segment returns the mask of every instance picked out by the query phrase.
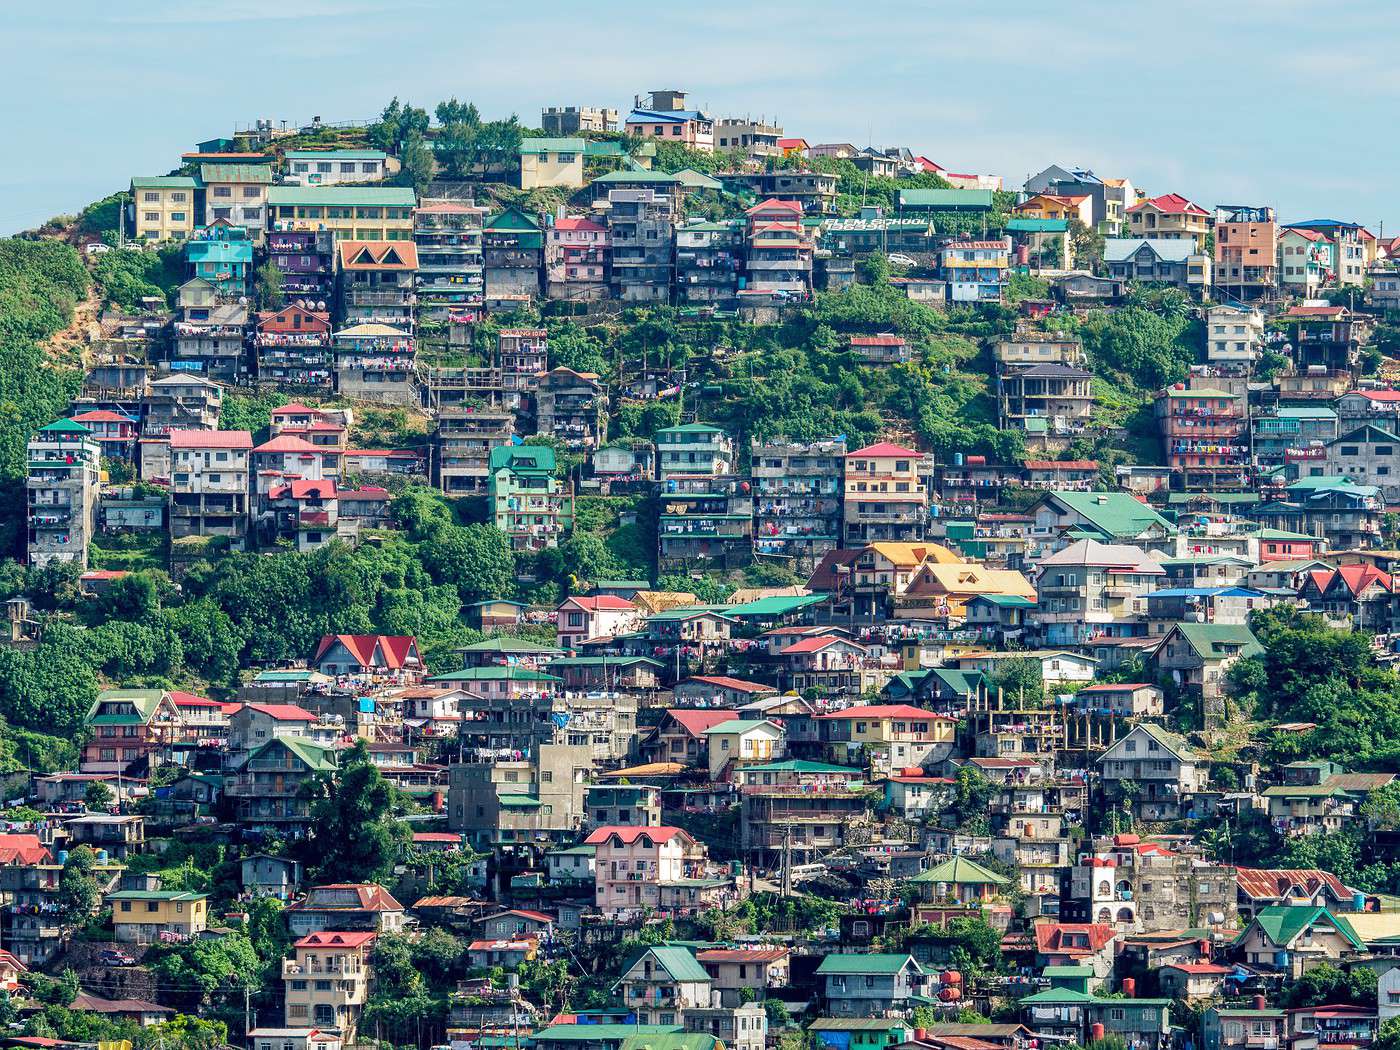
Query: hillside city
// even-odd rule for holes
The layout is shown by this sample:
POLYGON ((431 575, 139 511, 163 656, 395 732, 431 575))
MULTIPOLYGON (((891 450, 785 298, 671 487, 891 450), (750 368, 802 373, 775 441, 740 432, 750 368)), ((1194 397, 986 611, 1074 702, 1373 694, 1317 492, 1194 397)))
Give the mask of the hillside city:
POLYGON ((159 158, 107 197, 0 244, 0 1046, 28 1050, 1045 1050, 1400 1050, 1400 243, 1345 218, 1280 217, 1269 203, 1199 203, 1141 172, 1100 174, 1041 156, 1022 185, 910 147, 808 141, 764 117, 716 115, 659 89, 625 107, 548 106, 534 128, 451 98, 428 110, 394 98, 371 123, 258 119, 159 158))

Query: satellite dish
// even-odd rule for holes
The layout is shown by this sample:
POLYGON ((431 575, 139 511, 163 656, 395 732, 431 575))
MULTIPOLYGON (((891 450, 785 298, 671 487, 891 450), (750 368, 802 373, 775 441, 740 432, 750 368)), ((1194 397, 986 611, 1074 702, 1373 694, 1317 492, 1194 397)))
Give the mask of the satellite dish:
POLYGON ((316 305, 318 311, 325 311, 327 307, 326 301, 318 301, 316 305))
POLYGON ((244 306, 248 305, 248 299, 245 295, 238 298, 238 304, 244 306))

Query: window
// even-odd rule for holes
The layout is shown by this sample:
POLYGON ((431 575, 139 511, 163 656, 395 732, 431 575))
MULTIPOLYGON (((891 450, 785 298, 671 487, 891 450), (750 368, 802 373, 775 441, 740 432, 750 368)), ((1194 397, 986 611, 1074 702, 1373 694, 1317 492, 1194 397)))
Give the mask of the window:
POLYGON ((220 198, 232 197, 232 187, 228 186, 214 186, 214 196, 220 198))
POLYGON ((147 203, 158 203, 160 200, 160 195, 156 192, 145 192, 143 195, 143 201, 147 203))

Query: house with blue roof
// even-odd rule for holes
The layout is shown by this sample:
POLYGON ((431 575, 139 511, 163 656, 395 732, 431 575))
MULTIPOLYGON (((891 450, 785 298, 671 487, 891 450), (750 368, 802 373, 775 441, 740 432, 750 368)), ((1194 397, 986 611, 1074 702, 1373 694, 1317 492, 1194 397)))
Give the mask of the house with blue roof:
POLYGON ((635 107, 625 120, 625 131, 630 135, 642 138, 654 138, 668 142, 673 142, 706 152, 714 152, 715 119, 704 111, 685 108, 685 92, 669 91, 653 91, 650 96, 637 98, 635 107))
POLYGON ((1117 279, 1170 285, 1197 295, 1207 293, 1211 285, 1212 266, 1210 256, 1197 250, 1195 243, 1190 239, 1143 238, 1139 237, 1114 237, 1105 239, 1104 260, 1110 276, 1117 279))

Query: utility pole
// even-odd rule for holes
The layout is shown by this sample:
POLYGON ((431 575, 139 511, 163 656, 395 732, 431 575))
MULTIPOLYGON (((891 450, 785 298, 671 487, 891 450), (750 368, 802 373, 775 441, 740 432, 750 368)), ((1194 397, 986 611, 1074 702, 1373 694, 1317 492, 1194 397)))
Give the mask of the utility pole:
POLYGON ((792 893, 791 860, 791 824, 787 823, 784 827, 784 835, 781 874, 782 897, 790 897, 792 893))

